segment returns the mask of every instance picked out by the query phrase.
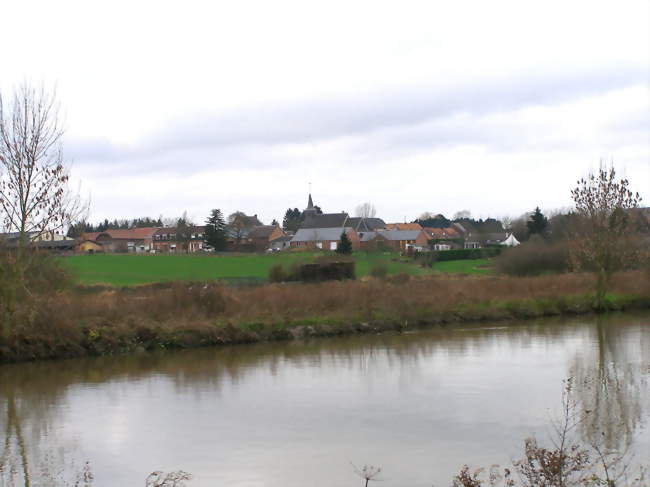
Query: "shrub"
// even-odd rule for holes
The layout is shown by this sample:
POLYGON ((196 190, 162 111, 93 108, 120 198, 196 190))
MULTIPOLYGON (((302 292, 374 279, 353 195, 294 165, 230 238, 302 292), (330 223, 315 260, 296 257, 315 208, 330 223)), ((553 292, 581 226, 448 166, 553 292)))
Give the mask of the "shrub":
POLYGON ((529 276, 542 274, 548 272, 566 272, 569 268, 569 256, 568 249, 565 243, 560 242, 554 243, 548 243, 541 239, 533 237, 527 242, 519 246, 510 248, 506 250, 497 258, 495 263, 497 271, 510 275, 521 276, 529 276))
POLYGON ((370 271, 370 275, 375 278, 380 279, 385 279, 388 273, 388 269, 385 263, 376 263, 371 267, 370 271))
POLYGON ((432 253, 435 260, 440 261, 465 260, 468 259, 475 259, 490 258, 498 256, 503 251, 503 247, 486 247, 488 248, 474 249, 462 249, 450 250, 436 251, 432 253))
POLYGON ((355 263, 351 261, 335 261, 333 262, 317 263, 303 264, 300 268, 300 280, 310 282, 317 282, 329 280, 355 279, 355 263))
POLYGON ((345 231, 343 231, 340 237, 340 242, 336 250, 337 253, 345 255, 348 255, 352 253, 352 243, 348 237, 345 231))
POLYGON ((208 283, 174 283, 171 289, 172 299, 175 309, 180 310, 191 307, 205 315, 218 315, 222 313, 226 310, 228 303, 224 290, 221 286, 208 283))
POLYGON ((282 282, 287 280, 287 274, 281 264, 275 264, 270 268, 269 273, 269 282, 282 282))
POLYGON ((411 278, 409 274, 402 272, 399 273, 388 277, 388 282, 392 283, 393 284, 401 285, 409 282, 411 278))
MULTIPOLYGON (((22 263, 24 279, 24 288, 31 293, 41 293, 61 290, 67 287, 70 282, 69 276, 62 267, 59 266, 55 259, 48 254, 40 252, 27 252, 24 264, 22 263)), ((5 288, 16 284, 18 269, 15 252, 11 249, 0 248, 0 287, 5 288)))

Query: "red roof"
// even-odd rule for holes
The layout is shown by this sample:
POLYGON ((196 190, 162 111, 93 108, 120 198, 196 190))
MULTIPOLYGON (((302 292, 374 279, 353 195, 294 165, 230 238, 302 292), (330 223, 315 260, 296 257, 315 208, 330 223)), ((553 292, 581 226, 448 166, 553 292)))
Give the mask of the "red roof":
POLYGON ((110 229, 103 232, 95 232, 85 233, 81 235, 81 239, 95 241, 99 235, 106 234, 115 239, 129 239, 140 240, 152 238, 153 234, 160 228, 157 227, 143 227, 145 228, 122 229, 110 229))
POLYGON ((82 233, 80 237, 81 241, 95 241, 96 239, 102 232, 89 232, 87 233, 82 233))
POLYGON ((451 227, 445 228, 439 228, 425 227, 424 229, 427 234, 435 238, 457 238, 459 235, 458 231, 451 227))
POLYGON ((422 228, 420 224, 418 223, 390 223, 386 224, 386 229, 391 230, 421 230, 422 228))

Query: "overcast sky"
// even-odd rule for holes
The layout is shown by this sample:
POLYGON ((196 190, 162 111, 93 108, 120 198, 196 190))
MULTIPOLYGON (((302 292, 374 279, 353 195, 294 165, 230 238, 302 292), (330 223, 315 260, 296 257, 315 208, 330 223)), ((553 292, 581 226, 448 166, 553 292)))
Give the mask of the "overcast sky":
POLYGON ((92 198, 91 219, 181 215, 184 210, 199 223, 212 208, 256 214, 266 223, 282 217, 287 207, 305 208, 310 181, 315 202, 328 212, 354 209, 361 202, 372 201, 385 221, 411 220, 426 210, 451 215, 466 208, 476 217, 518 215, 538 205, 547 210, 570 206, 570 188, 602 159, 613 162, 650 204, 650 1, 529 1, 425 2, 240 0, 235 2, 90 1, 19 1, 2 2, 0 90, 6 94, 24 79, 56 86, 66 123, 65 155, 73 164, 73 177, 92 198))

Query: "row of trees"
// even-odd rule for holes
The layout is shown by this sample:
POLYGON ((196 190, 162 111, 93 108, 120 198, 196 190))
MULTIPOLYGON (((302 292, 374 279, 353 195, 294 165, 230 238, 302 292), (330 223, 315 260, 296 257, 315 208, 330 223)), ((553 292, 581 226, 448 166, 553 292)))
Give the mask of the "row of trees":
POLYGON ((130 220, 126 219, 115 219, 111 221, 107 219, 97 224, 93 224, 83 220, 72 223, 68 229, 67 236, 74 238, 78 238, 82 233, 103 232, 107 230, 118 229, 127 229, 153 227, 171 226, 176 224, 178 219, 165 219, 161 216, 156 219, 149 217, 145 217, 135 218, 130 220))

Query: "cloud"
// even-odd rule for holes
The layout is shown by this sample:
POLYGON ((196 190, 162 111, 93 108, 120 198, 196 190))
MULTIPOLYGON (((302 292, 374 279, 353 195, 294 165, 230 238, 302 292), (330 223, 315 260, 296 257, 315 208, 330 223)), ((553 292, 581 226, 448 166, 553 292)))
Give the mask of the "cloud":
POLYGON ((166 168, 182 167, 183 172, 201 170, 207 164, 229 167, 238 166, 255 167, 255 153, 266 152, 279 145, 312 144, 339 138, 367 137, 376 134, 389 134, 380 144, 386 147, 393 141, 403 146, 412 141, 416 148, 424 134, 429 144, 488 143, 498 137, 494 128, 481 127, 475 121, 493 114, 516 111, 531 106, 544 106, 567 102, 643 82, 647 73, 639 67, 579 71, 569 74, 545 75, 526 73, 504 79, 478 80, 459 85, 445 86, 438 83, 379 91, 307 99, 282 103, 270 103, 241 107, 220 113, 194 113, 175 118, 133 145, 118 145, 107 139, 72 139, 66 149, 77 163, 95 162, 106 163, 128 170, 147 170, 155 166, 166 168), (204 155, 191 158, 188 151, 204 155))

